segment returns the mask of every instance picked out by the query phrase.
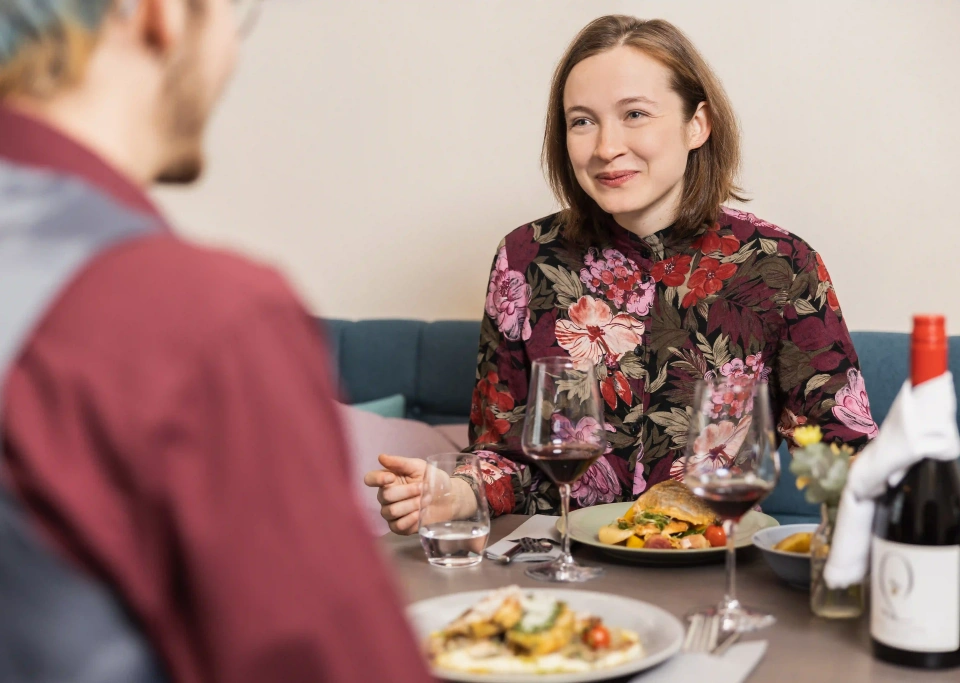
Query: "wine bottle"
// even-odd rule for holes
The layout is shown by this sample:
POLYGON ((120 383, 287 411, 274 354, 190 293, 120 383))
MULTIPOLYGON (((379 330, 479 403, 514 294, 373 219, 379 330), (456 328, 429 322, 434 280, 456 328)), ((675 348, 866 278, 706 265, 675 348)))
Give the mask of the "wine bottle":
MULTIPOLYGON (((902 480, 878 500, 872 541, 871 600, 871 637, 875 656, 882 660, 904 666, 931 669, 947 668, 960 665, 960 469, 956 460, 925 458, 910 467, 902 480)), ((911 382, 914 387, 947 372, 947 341, 943 316, 915 316, 911 344, 911 382)))

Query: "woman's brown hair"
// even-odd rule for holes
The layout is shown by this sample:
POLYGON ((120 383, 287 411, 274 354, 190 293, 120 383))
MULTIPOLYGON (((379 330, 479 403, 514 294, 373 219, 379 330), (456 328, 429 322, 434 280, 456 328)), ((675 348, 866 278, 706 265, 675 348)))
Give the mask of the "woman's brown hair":
POLYGON ((682 99, 685 117, 690 120, 701 102, 705 103, 711 126, 710 136, 702 146, 688 153, 679 210, 672 228, 680 235, 689 235, 717 220, 722 203, 730 199, 745 200, 735 182, 740 162, 739 128, 731 105, 719 80, 688 38, 675 26, 664 20, 643 20, 623 15, 608 15, 592 21, 575 37, 556 68, 551 86, 542 154, 542 159, 551 188, 564 209, 564 232, 568 238, 581 243, 603 238, 609 217, 579 185, 568 156, 566 140, 567 130, 563 101, 565 83, 574 66, 588 57, 625 45, 638 49, 660 62, 672 72, 671 87, 682 99))

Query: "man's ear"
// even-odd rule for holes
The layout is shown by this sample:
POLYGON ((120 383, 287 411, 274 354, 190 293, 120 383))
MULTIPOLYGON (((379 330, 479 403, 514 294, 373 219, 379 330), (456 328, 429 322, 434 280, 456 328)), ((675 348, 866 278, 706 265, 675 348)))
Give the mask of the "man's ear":
POLYGON ((132 22, 138 40, 149 50, 157 54, 161 59, 174 52, 186 33, 188 17, 187 0, 131 0, 131 9, 128 21, 132 22))
POLYGON ((701 147, 709 138, 712 128, 709 109, 706 102, 700 102, 695 113, 687 124, 688 136, 688 149, 691 150, 701 147))

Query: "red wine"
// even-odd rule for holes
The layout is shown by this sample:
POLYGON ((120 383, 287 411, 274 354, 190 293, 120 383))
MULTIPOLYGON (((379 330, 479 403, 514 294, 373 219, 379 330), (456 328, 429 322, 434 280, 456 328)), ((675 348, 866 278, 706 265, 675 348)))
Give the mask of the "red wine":
POLYGON ((693 492, 711 507, 722 520, 738 520, 748 511, 771 492, 773 486, 760 482, 712 482, 704 484, 698 484, 692 487, 693 492))
POLYGON ((586 471, 603 453, 603 447, 588 444, 575 444, 577 445, 547 446, 536 449, 525 449, 525 453, 537 464, 555 484, 571 484, 577 481, 586 471))
MULTIPOLYGON (((891 488, 878 500, 873 529, 871 584, 872 595, 870 631, 876 658, 899 665, 932 669, 960 666, 960 468, 957 461, 925 459, 913 465, 899 484, 891 488)), ((916 316, 912 341, 912 382, 914 386, 943 374, 947 369, 946 325, 942 316, 916 316)))

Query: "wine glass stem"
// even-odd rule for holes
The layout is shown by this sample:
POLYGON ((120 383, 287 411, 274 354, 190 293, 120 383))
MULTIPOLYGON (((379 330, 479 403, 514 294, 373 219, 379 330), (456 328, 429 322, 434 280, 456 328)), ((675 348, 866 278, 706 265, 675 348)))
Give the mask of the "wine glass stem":
POLYGON ((561 484, 559 487, 561 498, 561 509, 563 533, 562 536, 562 545, 560 562, 571 565, 574 561, 570 551, 570 537, 568 520, 569 516, 569 504, 571 493, 571 488, 569 484, 561 484))
POLYGON ((737 520, 727 520, 725 523, 726 539, 726 589, 724 601, 725 608, 733 608, 739 605, 736 596, 736 548, 735 537, 737 524, 737 520))

